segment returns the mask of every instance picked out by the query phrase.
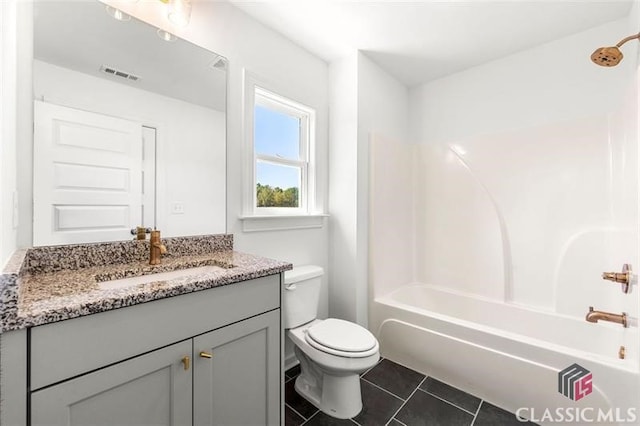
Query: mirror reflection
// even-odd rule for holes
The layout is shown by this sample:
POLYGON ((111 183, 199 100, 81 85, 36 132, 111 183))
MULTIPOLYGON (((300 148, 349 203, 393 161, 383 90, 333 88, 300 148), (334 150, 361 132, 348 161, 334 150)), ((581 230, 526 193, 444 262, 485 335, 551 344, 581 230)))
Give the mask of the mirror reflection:
POLYGON ((163 236, 193 235, 225 232, 226 224, 225 188, 226 164, 226 60, 215 53, 168 35, 149 25, 133 18, 117 21, 100 2, 53 2, 42 0, 34 4, 34 159, 33 192, 34 198, 33 245, 44 245, 123 240, 132 238, 131 229, 139 226, 162 229, 163 236))

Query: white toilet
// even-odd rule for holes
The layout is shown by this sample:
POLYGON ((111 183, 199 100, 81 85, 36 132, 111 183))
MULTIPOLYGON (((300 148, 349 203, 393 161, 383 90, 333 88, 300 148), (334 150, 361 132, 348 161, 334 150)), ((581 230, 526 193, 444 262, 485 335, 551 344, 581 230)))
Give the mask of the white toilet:
POLYGON ((344 419, 356 416, 362 410, 362 403, 359 374, 374 366, 379 361, 379 346, 375 337, 366 329, 354 323, 338 319, 316 320, 323 271, 321 267, 308 265, 297 267, 290 271, 285 272, 285 286, 283 315, 285 328, 289 337, 295 345, 295 353, 301 365, 301 372, 295 383, 296 391, 322 411, 333 417, 344 419))

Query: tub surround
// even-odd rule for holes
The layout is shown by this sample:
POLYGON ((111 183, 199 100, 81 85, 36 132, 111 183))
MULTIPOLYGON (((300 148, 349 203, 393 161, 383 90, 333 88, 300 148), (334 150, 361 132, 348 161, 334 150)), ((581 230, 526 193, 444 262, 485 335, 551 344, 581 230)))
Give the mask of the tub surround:
POLYGON ((96 313, 230 284, 279 273, 292 268, 291 264, 248 254, 233 251, 233 235, 210 235, 206 236, 167 238, 162 239, 168 250, 160 265, 148 265, 149 241, 125 241, 109 243, 38 247, 19 251, 11 258, 0 277, 0 332, 21 329, 96 313), (196 267, 208 265, 218 265, 221 269, 205 273, 121 288, 103 289, 98 282, 196 267))

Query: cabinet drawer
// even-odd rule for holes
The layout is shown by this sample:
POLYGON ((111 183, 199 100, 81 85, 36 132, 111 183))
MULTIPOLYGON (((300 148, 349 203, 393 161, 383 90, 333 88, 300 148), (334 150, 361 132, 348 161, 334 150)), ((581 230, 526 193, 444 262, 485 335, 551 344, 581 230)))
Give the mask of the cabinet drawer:
POLYGON ((33 328, 30 335, 31 347, 31 389, 35 390, 64 380, 206 332, 279 307, 280 303, 280 275, 274 275, 248 281, 105 312, 33 328))

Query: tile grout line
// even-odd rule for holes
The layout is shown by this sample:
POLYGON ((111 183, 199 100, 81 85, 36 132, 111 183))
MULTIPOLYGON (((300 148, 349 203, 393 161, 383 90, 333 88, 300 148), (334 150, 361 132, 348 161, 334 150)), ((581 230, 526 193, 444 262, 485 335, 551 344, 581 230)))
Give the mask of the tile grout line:
POLYGON ((360 379, 368 383, 390 395, 402 401, 406 401, 404 399, 388 390, 368 380, 361 377, 360 379))
POLYGON ((387 426, 393 419, 394 421, 395 417, 402 409, 415 393, 424 382, 426 380, 427 376, 425 376, 416 387, 413 392, 412 392, 398 409, 395 413, 394 413, 386 424, 387 426))
POLYGON ((475 417, 475 413, 473 413, 457 405, 452 402, 447 400, 440 396, 430 392, 422 389, 417 389, 450 405, 471 415, 475 417))
POLYGON ((380 364, 385 358, 381 357, 380 358, 376 364, 365 371, 366 372, 361 373, 360 378, 361 378, 374 368, 380 364))
POLYGON ((307 420, 304 416, 292 407, 287 403, 285 401, 285 407, 289 407, 293 412, 299 416, 305 421, 307 420))
POLYGON ((469 425, 472 426, 474 425, 480 410, 484 402, 484 400, 481 400, 479 405, 474 416, 472 423, 469 425))
POLYGON ((319 410, 314 413, 314 414, 304 421, 301 425, 302 426, 306 424, 321 411, 319 410))
MULTIPOLYGON (((418 390, 451 406, 468 414, 473 416, 472 420, 469 426, 473 426, 477 419, 479 413, 485 401, 478 398, 480 401, 477 408, 474 413, 430 391, 420 388, 430 376, 425 376, 408 396, 405 400, 399 396, 377 384, 364 378, 366 374, 377 366, 387 358, 381 357, 376 364, 360 375, 360 380, 366 382, 398 400, 403 402, 384 425, 389 425, 393 420, 403 426, 408 426, 395 417, 404 407, 409 400, 413 397, 418 390)), ((296 410, 292 406, 285 402, 285 406, 292 410, 298 416, 303 420, 301 426, 306 424, 322 410, 317 410, 308 418, 306 418, 296 410)), ((350 418, 351 423, 357 426, 361 426, 354 418, 350 418)), ((297 377, 285 378, 285 384, 297 377)))

